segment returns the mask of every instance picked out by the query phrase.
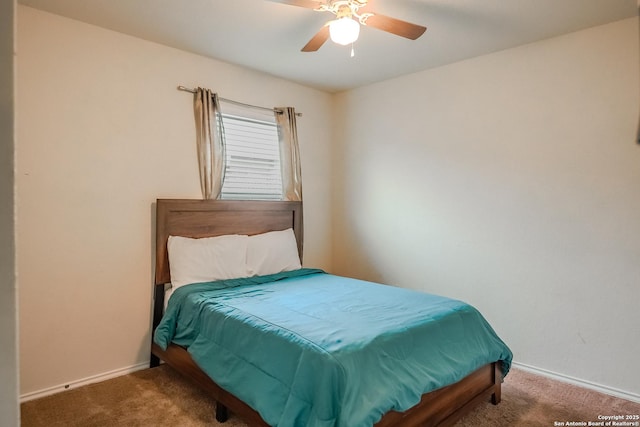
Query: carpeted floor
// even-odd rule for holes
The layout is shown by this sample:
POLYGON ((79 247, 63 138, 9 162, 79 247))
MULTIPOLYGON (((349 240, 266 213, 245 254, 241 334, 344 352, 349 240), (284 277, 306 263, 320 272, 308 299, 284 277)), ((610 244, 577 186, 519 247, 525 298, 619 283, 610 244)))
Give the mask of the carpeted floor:
MULTIPOLYGON (((21 404, 22 427, 31 427, 150 426, 156 427, 169 426, 191 427, 208 426, 245 427, 244 423, 233 416, 224 424, 216 423, 214 416, 214 405, 210 399, 164 364, 157 368, 145 370, 103 382, 82 387, 21 404)), ((598 421, 598 415, 640 415, 640 404, 612 397, 538 376, 513 368, 503 385, 502 403, 496 406, 486 402, 457 423, 455 427, 547 427, 569 422, 581 422, 598 421)))

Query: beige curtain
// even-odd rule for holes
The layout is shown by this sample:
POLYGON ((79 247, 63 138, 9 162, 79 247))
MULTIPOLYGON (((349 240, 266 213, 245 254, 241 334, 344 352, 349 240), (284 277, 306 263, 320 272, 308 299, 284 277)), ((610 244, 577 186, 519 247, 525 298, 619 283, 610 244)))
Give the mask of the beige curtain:
POLYGON ((225 162, 225 153, 224 134, 220 117, 220 105, 217 94, 213 93, 209 90, 198 87, 194 97, 194 110, 196 126, 196 138, 201 188, 203 199, 219 199, 224 178, 225 162))
POLYGON ((283 189, 283 195, 285 200, 298 201, 302 201, 302 193, 301 170, 297 132, 296 115, 294 107, 285 107, 276 109, 276 121, 278 125, 278 131, 279 135, 283 189))

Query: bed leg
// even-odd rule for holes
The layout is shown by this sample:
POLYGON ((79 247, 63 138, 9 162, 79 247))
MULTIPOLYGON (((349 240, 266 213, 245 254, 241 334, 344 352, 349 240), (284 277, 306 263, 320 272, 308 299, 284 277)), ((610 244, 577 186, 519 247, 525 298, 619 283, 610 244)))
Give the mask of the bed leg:
POLYGON ((493 378, 494 386, 494 391, 491 397, 491 402, 494 406, 501 402, 501 387, 502 379, 501 362, 494 362, 493 378))
POLYGON ((500 384, 496 384, 494 390, 494 392, 491 397, 491 403, 494 405, 498 405, 501 401, 501 388, 500 384))
POLYGON ((228 411, 227 407, 219 402, 216 402, 216 420, 221 423, 223 423, 227 421, 228 417, 228 411))
MULTIPOLYGON (((165 289, 164 285, 154 285, 154 302, 153 319, 151 335, 151 345, 153 348, 153 338, 154 332, 159 324, 163 315, 164 301, 164 293, 165 289)), ((155 355, 151 351, 150 360, 150 368, 156 367, 160 365, 160 361, 159 357, 155 355)))
POLYGON ((158 357, 153 354, 151 354, 150 359, 150 368, 152 368, 156 367, 160 365, 160 361, 159 357, 158 357))

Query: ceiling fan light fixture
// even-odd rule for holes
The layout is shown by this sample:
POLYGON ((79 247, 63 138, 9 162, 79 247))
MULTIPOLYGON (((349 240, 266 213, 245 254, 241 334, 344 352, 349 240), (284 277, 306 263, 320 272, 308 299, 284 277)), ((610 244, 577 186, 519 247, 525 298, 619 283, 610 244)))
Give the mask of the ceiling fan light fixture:
POLYGON ((329 25, 330 38, 334 42, 341 45, 347 45, 355 42, 358 38, 360 30, 360 24, 350 17, 344 17, 331 21, 329 25))

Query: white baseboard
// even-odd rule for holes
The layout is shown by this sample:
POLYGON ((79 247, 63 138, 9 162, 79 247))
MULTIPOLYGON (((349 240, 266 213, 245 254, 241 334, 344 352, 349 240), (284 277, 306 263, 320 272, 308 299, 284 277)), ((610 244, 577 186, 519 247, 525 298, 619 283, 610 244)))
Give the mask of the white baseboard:
MULTIPOLYGON (((535 374, 596 391, 605 394, 635 402, 640 404, 640 395, 606 386, 539 368, 514 361, 513 366, 519 369, 535 374)), ((90 384, 107 380, 138 371, 149 367, 149 362, 145 362, 139 364, 96 375, 75 381, 69 383, 51 387, 41 390, 24 394, 20 396, 20 403, 25 402, 79 387, 90 384)))
POLYGON ((107 380, 138 371, 149 367, 149 362, 142 363, 127 367, 118 369, 71 382, 67 384, 63 384, 36 391, 27 393, 20 396, 20 401, 21 403, 47 396, 86 385, 107 380))
POLYGON ((539 368, 513 361, 513 366, 519 369, 542 376, 566 383, 593 390, 605 394, 624 399, 638 403, 640 403, 640 394, 633 393, 602 385, 581 379, 539 368))

